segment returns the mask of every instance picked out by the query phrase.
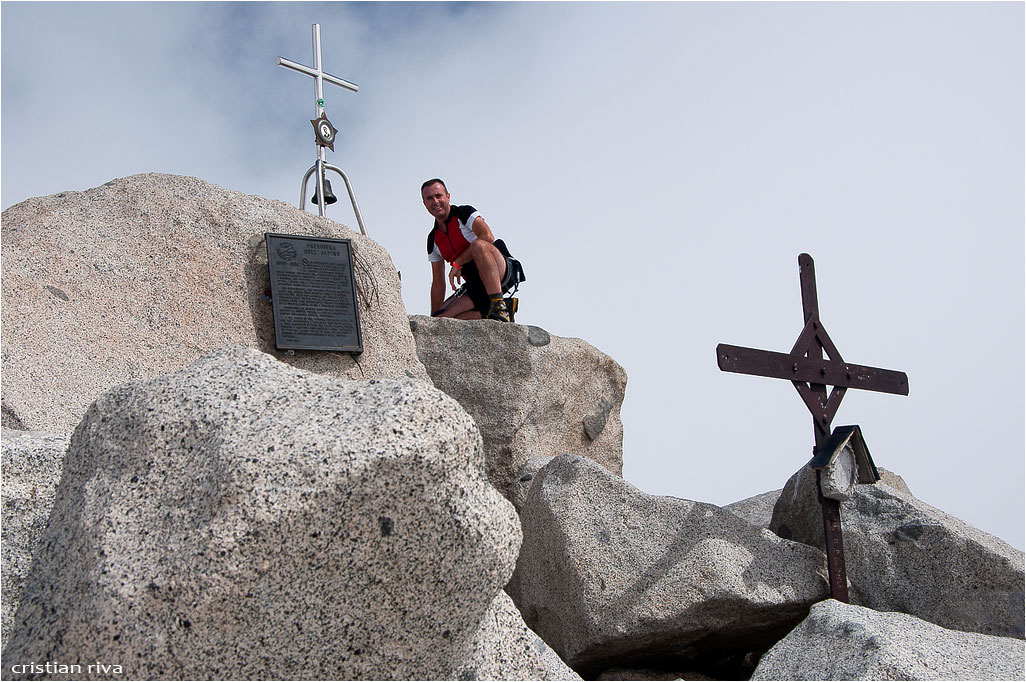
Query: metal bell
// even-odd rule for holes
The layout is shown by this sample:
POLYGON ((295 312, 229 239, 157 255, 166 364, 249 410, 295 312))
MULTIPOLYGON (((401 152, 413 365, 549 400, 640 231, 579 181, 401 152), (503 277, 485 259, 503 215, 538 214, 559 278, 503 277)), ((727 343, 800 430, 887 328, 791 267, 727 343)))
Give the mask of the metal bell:
MULTIPOLYGON (((330 205, 337 202, 337 198, 333 193, 329 180, 325 177, 324 181, 325 205, 330 205)), ((313 204, 319 204, 318 193, 315 185, 315 190, 314 195, 311 200, 313 204)))

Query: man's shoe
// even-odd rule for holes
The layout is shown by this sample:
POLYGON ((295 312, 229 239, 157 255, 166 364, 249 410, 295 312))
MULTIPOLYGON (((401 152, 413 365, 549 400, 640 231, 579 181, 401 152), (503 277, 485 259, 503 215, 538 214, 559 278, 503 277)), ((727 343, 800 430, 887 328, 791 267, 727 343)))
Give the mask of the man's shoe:
POLYGON ((504 299, 493 299, 491 303, 487 319, 507 322, 511 322, 510 314, 504 299))
POLYGON ((509 314, 510 322, 515 323, 515 315, 518 309, 518 299, 514 297, 509 297, 505 299, 506 301, 506 309, 509 314))

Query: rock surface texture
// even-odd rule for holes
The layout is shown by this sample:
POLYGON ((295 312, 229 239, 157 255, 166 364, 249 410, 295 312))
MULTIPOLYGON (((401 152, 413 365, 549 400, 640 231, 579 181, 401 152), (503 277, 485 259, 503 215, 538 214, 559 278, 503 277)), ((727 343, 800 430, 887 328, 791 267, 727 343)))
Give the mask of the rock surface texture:
POLYGON ((949 630, 906 614, 880 612, 831 600, 814 605, 808 618, 761 657, 752 679, 763 680, 1023 680, 1026 645, 1022 640, 949 630))
POLYGON ((470 656, 456 672, 453 679, 466 680, 498 680, 507 679, 530 680, 581 680, 579 676, 560 659, 556 654, 540 637, 527 627, 512 600, 505 592, 500 592, 483 619, 479 630, 474 639, 470 656))
MULTIPOLYGON (((913 497, 901 478, 888 473, 877 484, 856 486, 856 493, 840 506, 845 556, 851 603, 882 611, 900 611, 950 629, 1022 638, 1024 625, 1024 554, 999 539, 913 497)), ((776 504, 770 529, 781 536, 821 548, 824 544, 821 509, 816 496, 815 471, 805 466, 787 482, 776 504)))
POLYGON ((471 322, 411 315, 410 324, 416 339, 417 353, 436 386, 454 398, 472 415, 482 433, 488 465, 488 477, 504 495, 510 496, 510 488, 521 466, 531 457, 572 453, 588 457, 619 476, 622 472, 623 426, 619 416, 628 376, 619 364, 581 339, 554 337, 540 328, 487 321, 471 322))
POLYGON ((178 371, 204 354, 230 344, 255 347, 297 367, 341 378, 364 379, 411 376, 428 380, 417 356, 400 292, 399 279, 388 253, 375 242, 338 224, 280 202, 227 190, 195 178, 148 173, 115 180, 93 189, 30 199, 2 212, 2 326, 5 339, 2 356, 3 425, 70 434, 94 398, 120 383, 178 371), (364 351, 356 360, 349 354, 299 351, 290 356, 275 350, 264 236, 265 232, 352 239, 364 351))
POLYGON ((84 665, 97 661, 123 666, 125 679, 453 679, 469 670, 502 670, 504 678, 532 677, 552 668, 553 660, 496 599, 512 573, 521 537, 515 510, 485 479, 479 434, 471 419, 453 400, 425 382, 410 379, 346 382, 291 368, 256 350, 228 347, 176 374, 118 387, 95 401, 72 437, 54 509, 25 589, 4 659, 4 677, 12 677, 11 664, 45 661, 84 665))
POLYGON ((774 490, 725 505, 723 508, 736 514, 750 523, 759 527, 768 528, 771 523, 773 508, 782 490, 774 490))
MULTIPOLYGON (((774 491, 767 492, 725 505, 723 508, 732 511, 756 526, 767 528, 771 526, 774 507, 782 492, 782 488, 774 491)), ((911 494, 905 482, 900 476, 882 468, 877 468, 881 478, 881 483, 909 494, 911 494)))
POLYGON ((510 499, 519 514, 522 510, 533 483, 535 477, 541 469, 555 458, 551 456, 544 456, 540 457, 531 457, 522 465, 510 489, 510 499))
POLYGON ((561 454, 535 473, 520 512, 524 539, 514 576, 507 588, 527 622, 572 667, 586 677, 609 667, 643 667, 656 660, 676 670, 710 668, 723 659, 768 647, 804 618, 811 604, 827 595, 824 554, 808 546, 783 540, 714 505, 644 494, 590 459, 561 454))
POLYGON ((0 563, 2 571, 2 627, 0 631, 0 648, 7 641, 24 584, 54 503, 55 494, 60 478, 63 459, 69 443, 69 437, 42 432, 29 432, 3 428, 0 438, 2 445, 2 485, 0 489, 2 496, 2 556, 0 563))

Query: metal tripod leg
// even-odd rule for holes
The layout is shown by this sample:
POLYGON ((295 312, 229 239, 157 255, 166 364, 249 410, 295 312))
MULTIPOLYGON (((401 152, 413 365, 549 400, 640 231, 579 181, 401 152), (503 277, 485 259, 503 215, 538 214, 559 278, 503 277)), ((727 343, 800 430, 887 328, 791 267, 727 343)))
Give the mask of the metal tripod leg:
MULTIPOLYGON (((316 172, 320 165, 324 171, 329 170, 337 172, 342 178, 346 186, 361 233, 366 237, 367 233, 352 185, 347 175, 337 166, 323 162, 319 159, 315 165, 309 168, 305 174, 302 182, 299 209, 305 210, 305 196, 307 192, 307 184, 310 176, 316 172)), ((318 176, 318 196, 323 197, 323 179, 324 175, 323 170, 318 176)), ((324 202, 320 200, 318 204, 319 215, 325 216, 325 209, 324 202)))

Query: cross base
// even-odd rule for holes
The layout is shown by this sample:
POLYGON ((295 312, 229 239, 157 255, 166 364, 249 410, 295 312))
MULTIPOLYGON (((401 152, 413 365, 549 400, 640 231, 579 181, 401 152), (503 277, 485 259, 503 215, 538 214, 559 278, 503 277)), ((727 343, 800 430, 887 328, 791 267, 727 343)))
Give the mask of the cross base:
POLYGON ((822 495, 821 482, 821 472, 817 470, 816 474, 817 495, 821 506, 824 529, 827 564, 831 597, 846 604, 849 600, 840 516, 840 503, 836 500, 827 498, 822 495))

